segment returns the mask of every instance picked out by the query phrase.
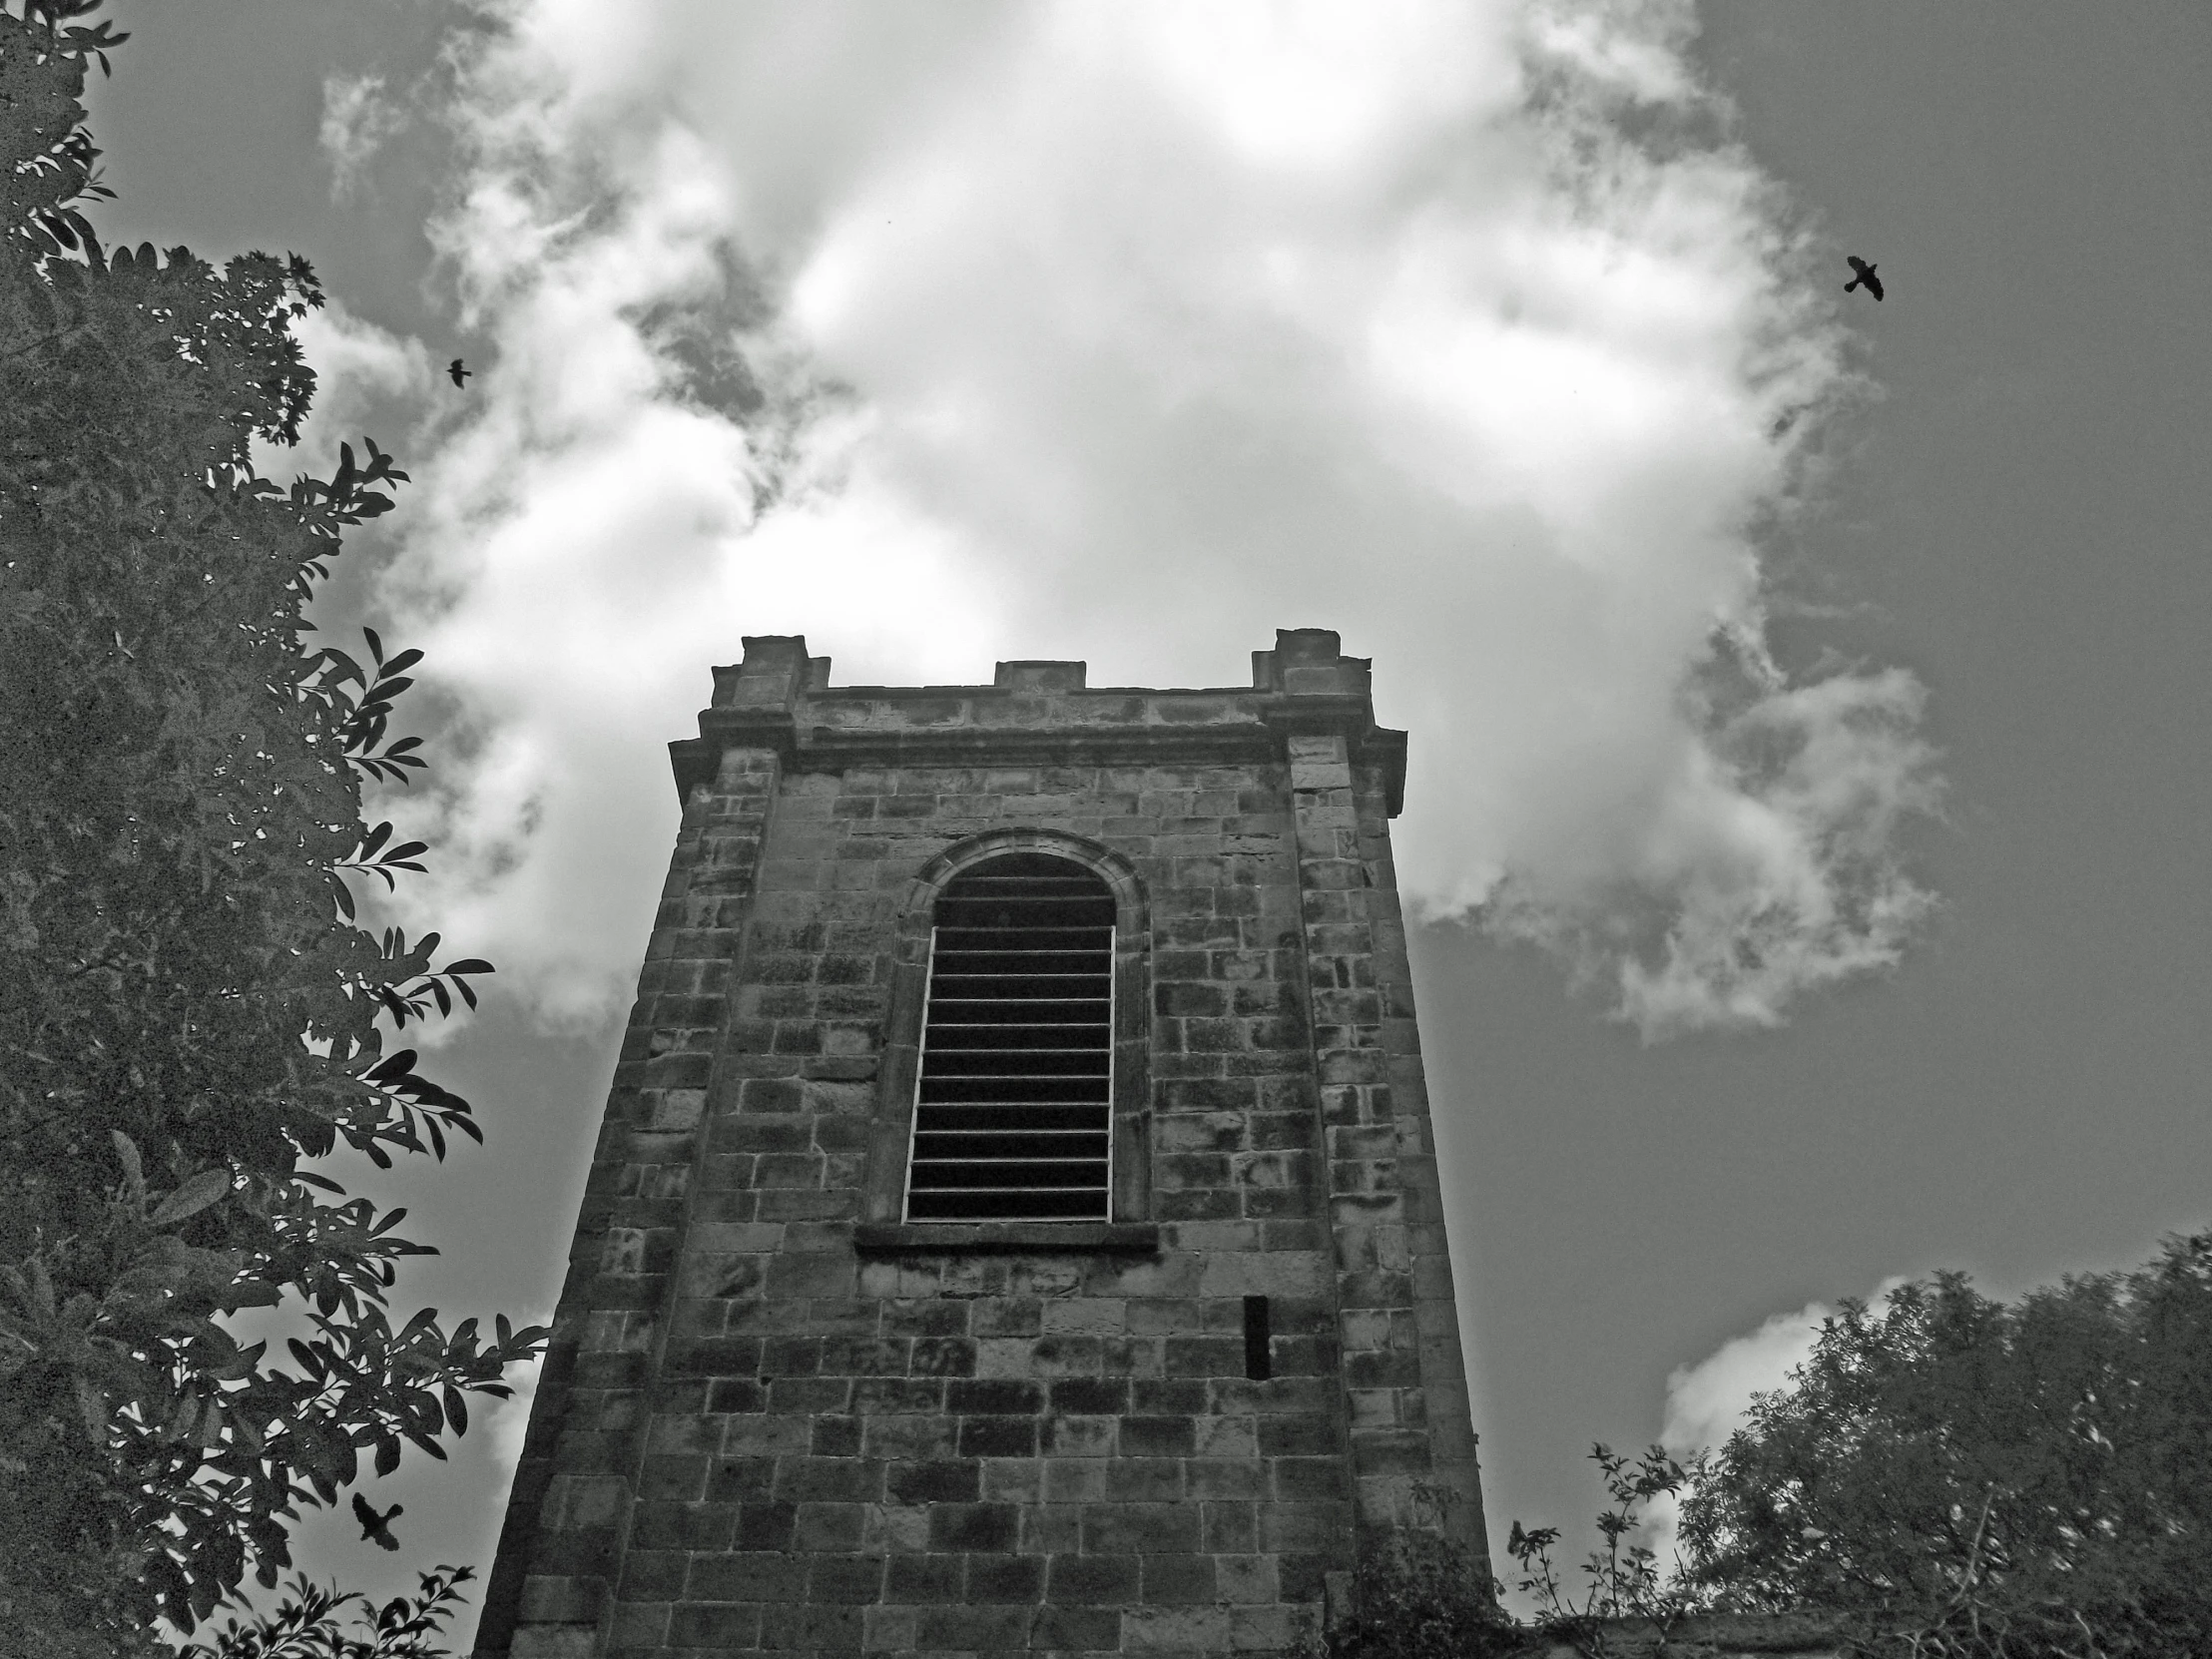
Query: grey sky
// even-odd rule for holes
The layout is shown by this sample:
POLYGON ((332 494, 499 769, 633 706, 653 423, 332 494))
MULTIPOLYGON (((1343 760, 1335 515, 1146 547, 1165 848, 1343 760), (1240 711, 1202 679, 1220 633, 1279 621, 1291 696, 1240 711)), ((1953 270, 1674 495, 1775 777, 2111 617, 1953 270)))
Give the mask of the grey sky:
MULTIPOLYGON (((1840 290, 1847 251, 1880 262, 1887 300, 1852 295, 1850 352, 1882 394, 1835 430, 1824 510, 1765 539, 1777 650, 1789 664, 1904 665, 1922 678, 1948 788, 1946 825, 1909 830, 1909 852, 1942 909, 1900 968, 1797 1003, 1782 1029, 1643 1044, 1544 956, 1454 925, 1423 930, 1413 945, 1494 1536, 1513 1518, 1580 1531, 1598 1505, 1589 1441, 1637 1447, 1660 1432, 1669 1379, 1773 1315, 1872 1291, 1887 1277, 1958 1266, 1997 1293, 2149 1257, 2160 1234, 2212 1218, 2212 1125, 2203 1084, 2212 1048, 2212 905, 2203 876, 2212 526, 2212 13, 2199 5, 1972 7, 1740 0, 1699 6, 1695 58, 1740 112, 1739 137, 1807 219, 1840 290)), ((354 315, 495 372, 497 359, 456 321, 450 272, 432 276, 422 228, 453 163, 449 145, 418 123, 342 205, 316 146, 325 77, 381 74, 390 90, 420 86, 453 11, 386 0, 319 8, 261 0, 120 6, 135 35, 95 94, 95 129, 121 200, 96 216, 105 228, 218 257, 250 246, 302 251, 354 315)), ((444 1255, 404 1287, 459 1314, 550 1306, 616 1028, 549 1037, 501 1007, 445 1054, 439 1074, 477 1102, 492 1148, 391 1184, 444 1255)), ((408 1561, 488 1560, 496 1523, 490 1434, 470 1434, 449 1470, 409 1462, 376 1495, 407 1502, 397 1562, 347 1542, 342 1521, 310 1520, 301 1553, 310 1567, 388 1591, 408 1561)), ((407 464, 408 401, 362 393, 358 420, 407 464)), ((1348 630, 1347 649, 1375 651, 1380 699, 1408 667, 1348 630)), ((815 650, 847 656, 836 613, 805 623, 815 650)), ((683 725, 627 734, 651 766, 683 725)), ((1215 664, 1265 643, 1236 619, 1215 664)), ((680 668, 695 708, 709 692, 707 657, 680 668)), ((1281 624, 1338 626, 1324 595, 1281 624)), ((1444 782, 1416 748, 1409 800, 1444 782)), ((392 550, 363 537, 355 571, 392 550)), ((713 661, 735 660, 742 612, 713 661)), ((332 609, 358 602, 350 572, 332 609)))

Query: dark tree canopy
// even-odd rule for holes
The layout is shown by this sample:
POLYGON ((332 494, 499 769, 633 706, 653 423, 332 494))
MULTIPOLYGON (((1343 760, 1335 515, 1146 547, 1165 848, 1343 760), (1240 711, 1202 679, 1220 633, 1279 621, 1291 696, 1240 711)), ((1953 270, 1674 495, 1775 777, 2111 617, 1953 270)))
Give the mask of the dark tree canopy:
POLYGON ((1829 1322, 1792 1388, 1761 1396, 1747 1424, 1697 1476, 1682 1515, 1694 1576, 1726 1606, 1765 1610, 1820 1608, 1897 1615, 1935 1632, 1921 1651, 1949 1655, 2201 1655, 2212 1652, 2212 1234, 2166 1241, 2161 1259, 2133 1273, 2070 1277, 2008 1306, 1982 1298, 1956 1273, 1899 1289, 1881 1317, 1854 1300, 1829 1322))
POLYGON ((252 1569, 268 1585, 288 1562, 284 1526, 301 1501, 333 1502, 344 1485, 466 1425, 466 1391, 502 1393, 502 1368, 535 1352, 540 1332, 445 1330, 430 1312, 395 1329, 384 1308, 398 1258, 423 1251, 392 1229, 400 1220, 300 1166, 343 1142, 379 1162, 477 1132, 466 1102, 424 1078, 384 1031, 449 1006, 487 962, 436 962, 437 941, 358 927, 345 871, 390 880, 424 849, 362 822, 361 778, 404 779, 417 740, 386 741, 386 721, 418 655, 309 649, 301 611, 348 526, 385 511, 402 473, 370 442, 331 476, 279 486, 255 474, 250 439, 294 443, 314 387, 289 324, 323 299, 306 263, 248 253, 219 272, 181 248, 104 251, 77 205, 102 194, 80 98, 87 67, 125 39, 80 2, 0 15, 0 1585, 12 1619, 50 1615, 98 1653, 159 1612, 189 1629, 252 1569), (277 1356, 233 1341, 220 1316, 279 1305, 304 1314, 313 1331, 277 1356))

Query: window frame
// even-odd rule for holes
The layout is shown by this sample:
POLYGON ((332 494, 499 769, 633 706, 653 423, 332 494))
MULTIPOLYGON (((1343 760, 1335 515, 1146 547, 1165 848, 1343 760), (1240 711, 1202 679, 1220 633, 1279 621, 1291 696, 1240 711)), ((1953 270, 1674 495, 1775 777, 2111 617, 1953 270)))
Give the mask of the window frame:
POLYGON ((1101 1226, 1094 1219, 983 1223, 904 1219, 936 903, 948 883, 977 864, 1013 852, 1040 853, 1072 861, 1104 882, 1115 903, 1111 998, 1109 1202, 1107 1226, 1151 1221, 1150 928, 1145 888, 1130 860, 1096 843, 1065 832, 1026 829, 993 831, 961 840, 929 860, 900 898, 863 1205, 863 1223, 894 1226, 902 1233, 1011 1229, 1079 1232, 1101 1226))

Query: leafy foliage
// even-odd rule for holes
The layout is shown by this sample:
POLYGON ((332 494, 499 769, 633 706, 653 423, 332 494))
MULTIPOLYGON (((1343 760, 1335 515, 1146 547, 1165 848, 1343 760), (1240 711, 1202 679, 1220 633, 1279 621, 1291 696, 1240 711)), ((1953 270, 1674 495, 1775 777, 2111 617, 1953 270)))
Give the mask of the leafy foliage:
POLYGON ((1530 1636, 1499 1605, 1488 1572, 1449 1539, 1448 1514, 1461 1494, 1437 1484, 1415 1486, 1419 1522, 1363 1539, 1353 1574, 1349 1606, 1331 1606, 1328 1626, 1306 1648, 1307 1659, 1501 1659, 1526 1650, 1530 1636))
POLYGON ((449 1650, 433 1644, 458 1599, 458 1586, 475 1576, 471 1567, 442 1566, 418 1576, 420 1589, 414 1597, 396 1597, 376 1609, 358 1592, 341 1594, 298 1575, 276 1612, 243 1624, 232 1617, 220 1635, 184 1647, 179 1659, 448 1659, 449 1650), (355 1603, 363 1610, 352 1615, 352 1634, 340 1626, 340 1615, 355 1603))
POLYGON ((379 1474, 466 1424, 465 1392, 503 1393, 502 1369, 536 1351, 541 1331, 442 1329, 432 1312, 393 1328, 384 1303, 400 1258, 426 1251, 393 1231, 400 1219, 299 1165, 344 1143, 387 1167, 394 1151, 444 1152, 449 1131, 481 1139, 466 1102, 417 1073, 414 1049, 387 1052, 378 1022, 447 1012, 488 962, 436 962, 437 940, 358 928, 347 871, 391 879, 425 849, 361 819, 360 778, 400 780, 421 763, 414 740, 383 741, 415 654, 307 649, 301 610, 349 527, 388 510, 401 473, 375 445, 285 489, 255 474, 251 439, 294 443, 314 387, 289 324, 323 299, 306 263, 248 253, 218 272, 183 249, 106 252, 76 204, 103 195, 80 101, 86 67, 128 37, 63 21, 92 9, 82 0, 51 0, 24 17, 0 15, 0 1602, 58 1609, 79 1632, 124 1633, 160 1613, 189 1631, 253 1568, 266 1586, 288 1564, 284 1525, 301 1501, 330 1503, 369 1458, 379 1474), (304 1309, 308 1332, 282 1368, 229 1334, 224 1316, 282 1305, 304 1309))
POLYGON ((1585 1652, 1602 1651, 1601 1620, 1631 1618, 1652 1621, 1663 1633, 1692 1608, 1692 1601, 1678 1588, 1663 1582, 1650 1547, 1626 1542, 1642 1523, 1635 1513, 1639 1505, 1681 1489, 1689 1473, 1657 1444, 1650 1447, 1634 1465, 1601 1442, 1594 1444, 1589 1458, 1598 1463, 1614 1507, 1600 1512, 1597 1523, 1605 1548, 1590 1552, 1580 1569, 1590 1582, 1579 1606, 1564 1593, 1548 1552, 1560 1535, 1557 1528, 1524 1529, 1519 1521, 1512 1522, 1507 1548, 1523 1572, 1516 1588, 1538 1596, 1543 1627, 1569 1640, 1585 1652))
POLYGON ((2133 1273, 2068 1278, 2008 1306, 1983 1299, 1956 1273, 1898 1289, 1879 1318, 1855 1300, 1829 1322, 1791 1389, 1763 1396, 1717 1458, 1698 1461, 1682 1519, 1693 1581, 1724 1607, 1766 1610, 1829 1608, 1870 1614, 1868 1645, 1963 1659, 2201 1655, 2212 1651, 2212 1234, 2165 1241, 2161 1259, 2133 1273))
POLYGON ((1328 1659, 1497 1659, 1526 1650, 1528 1634, 1497 1606, 1489 1583, 1475 1572, 1463 1553, 1443 1537, 1411 1528, 1391 1532, 1363 1550, 1355 1576, 1352 1608, 1326 1631, 1320 1652, 1328 1659))

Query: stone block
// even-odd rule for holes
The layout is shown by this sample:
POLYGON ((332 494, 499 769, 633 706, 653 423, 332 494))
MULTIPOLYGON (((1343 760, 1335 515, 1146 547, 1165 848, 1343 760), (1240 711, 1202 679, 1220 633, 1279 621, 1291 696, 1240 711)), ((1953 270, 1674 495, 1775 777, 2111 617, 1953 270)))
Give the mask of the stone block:
POLYGON ((1034 1414, 1043 1409, 1045 1400, 1044 1387, 1039 1383, 1008 1379, 959 1379, 946 1384, 945 1406, 947 1410, 964 1415, 989 1413, 1008 1414, 1034 1414))
POLYGON ((868 1510, 867 1504, 840 1502, 804 1502, 797 1505, 792 1547, 803 1551, 823 1553, 851 1553, 861 1549, 868 1510))
POLYGON ((966 1558, 966 1599, 971 1603, 1001 1603, 1024 1604, 1037 1602, 1043 1594, 1047 1558, 1037 1556, 990 1554, 973 1554, 966 1558))
POLYGON ((917 1617, 917 1640, 922 1649, 945 1649, 978 1654, 1019 1652, 1027 1649, 1030 1612, 1026 1606, 927 1606, 917 1617))
POLYGON ((1048 1386, 1049 1407, 1054 1414, 1116 1414, 1126 1409, 1129 1395, 1129 1383, 1124 1378, 1071 1378, 1056 1380, 1048 1386))
POLYGON ((956 1449, 961 1457, 1033 1457, 1038 1451, 1038 1422, 1034 1418, 1001 1415, 961 1418, 956 1449))
MULTIPOLYGON (((746 1501, 740 1504, 734 1543, 740 1551, 785 1551, 796 1547, 796 1542, 800 1505, 794 1502, 746 1501)), ((764 1484, 759 1488, 764 1497, 769 1487, 764 1484)))
POLYGON ((1019 1506, 1011 1503, 943 1503, 931 1508, 929 1520, 931 1547, 949 1551, 1013 1552, 1019 1536, 1019 1506))
POLYGON ((937 1415, 872 1416, 860 1419, 862 1454, 888 1460, 922 1460, 950 1456, 957 1431, 957 1421, 937 1415))
POLYGON ((1064 1654, 1116 1652, 1120 1642, 1120 1612, 1111 1608, 1067 1606, 1039 1607, 1031 1624, 1031 1649, 1064 1654))
POLYGON ((1184 1490, 1189 1497, 1205 1499, 1260 1499, 1269 1495, 1267 1473, 1263 1464, 1256 1460, 1238 1459, 1194 1458, 1184 1463, 1184 1490))
POLYGON ((884 1495, 893 1502, 910 1504, 975 1502, 980 1496, 980 1465, 971 1459, 949 1457, 924 1461, 894 1462, 886 1465, 883 1480, 884 1495))
POLYGON ((1229 1647, 1231 1610, 1220 1607, 1140 1607, 1123 1611, 1121 1652, 1155 1652, 1177 1650, 1197 1654, 1219 1653, 1229 1647))
POLYGON ((1127 1501, 1085 1505, 1082 1514, 1082 1546, 1085 1554, 1114 1554, 1197 1553, 1200 1541, 1200 1513, 1190 1506, 1160 1501, 1127 1501))
POLYGON ((1196 1423, 1190 1416, 1130 1416, 1120 1419, 1118 1449, 1122 1457, 1189 1457, 1195 1452, 1196 1423))
POLYGON ((513 1659, 597 1659, 599 1633, 596 1625, 537 1625, 524 1627, 516 1632, 509 1652, 513 1659))
POLYGON ((885 1562, 880 1558, 836 1554, 816 1556, 810 1564, 807 1592, 810 1603, 856 1604, 872 1602, 879 1598, 885 1574, 885 1562))
POLYGON ((1111 1501, 1135 1504, 1148 1504, 1173 1501, 1185 1495, 1182 1460, 1174 1458, 1140 1458, 1118 1457, 1107 1460, 1105 1467, 1106 1495, 1111 1501))
POLYGON ((1136 1601, 1140 1593, 1139 1557, 1134 1554, 1110 1554, 1087 1550, 1082 1554, 1057 1554, 1048 1558, 1047 1599, 1055 1605, 1071 1607, 1090 1605, 1116 1606, 1136 1601))

